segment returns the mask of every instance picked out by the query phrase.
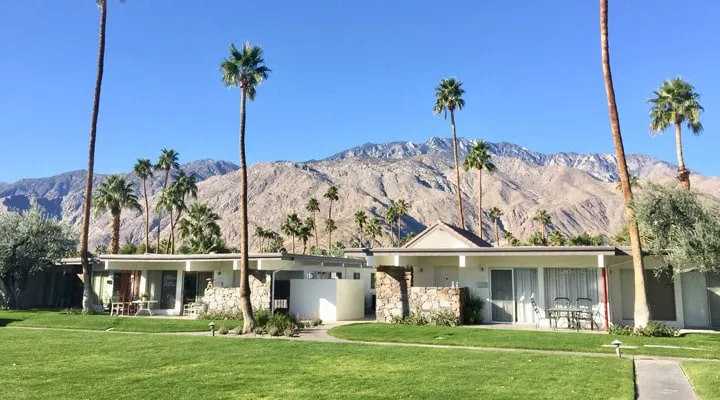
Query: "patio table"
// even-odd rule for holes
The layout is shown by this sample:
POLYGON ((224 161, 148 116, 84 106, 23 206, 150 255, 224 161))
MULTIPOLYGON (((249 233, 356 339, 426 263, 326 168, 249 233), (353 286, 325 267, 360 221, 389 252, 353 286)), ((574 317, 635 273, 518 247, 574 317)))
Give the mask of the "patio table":
POLYGON ((151 304, 155 304, 159 301, 153 300, 136 300, 131 303, 136 304, 139 306, 137 311, 134 316, 138 316, 142 311, 146 311, 148 315, 153 316, 152 311, 150 307, 151 304))
POLYGON ((587 310, 575 307, 553 307, 546 310, 548 317, 549 321, 555 320, 555 326, 557 329, 557 321, 559 318, 566 317, 568 320, 569 325, 568 328, 572 330, 573 326, 576 330, 579 330, 579 323, 577 323, 578 317, 582 312, 586 312, 587 310))

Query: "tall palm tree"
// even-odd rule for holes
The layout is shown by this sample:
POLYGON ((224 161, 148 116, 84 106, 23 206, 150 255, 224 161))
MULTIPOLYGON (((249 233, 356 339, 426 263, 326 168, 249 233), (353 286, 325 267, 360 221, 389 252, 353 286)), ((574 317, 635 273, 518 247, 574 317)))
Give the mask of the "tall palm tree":
POLYGON ((240 271, 240 286, 241 308, 243 315, 243 333, 253 332, 256 325, 250 301, 250 290, 248 276, 248 231, 247 168, 245 148, 246 108, 246 100, 255 100, 257 86, 267 79, 271 71, 265 64, 262 48, 245 42, 240 50, 234 44, 230 44, 230 55, 220 65, 223 84, 228 87, 240 87, 240 117, 239 140, 240 166, 240 190, 241 248, 240 271))
POLYGON ((312 219, 313 221, 312 228, 314 232, 315 242, 315 248, 319 247, 318 243, 318 239, 316 219, 316 213, 320 211, 318 199, 314 198, 310 198, 307 203, 306 210, 312 214, 312 219))
POLYGON ((325 222, 325 231, 328 235, 328 251, 329 253, 332 247, 332 243, 331 239, 332 237, 332 233, 337 230, 337 227, 334 220, 328 218, 325 222))
POLYGON ((298 214, 294 213, 286 215, 281 226, 281 232, 284 234, 292 237, 292 253, 295 253, 295 238, 298 234, 302 224, 301 220, 299 218, 298 214))
POLYGON ((254 236, 260 240, 260 252, 262 252, 264 247, 264 241, 266 237, 266 232, 264 228, 258 226, 255 230, 254 236))
POLYGON ((455 78, 441 79, 440 83, 435 89, 435 103, 433 111, 438 115, 442 113, 447 117, 447 111, 450 112, 451 125, 453 142, 453 150, 456 180, 458 204, 458 211, 460 227, 465 228, 463 212, 462 197, 462 192, 460 184, 460 178, 458 157, 456 129, 454 116, 454 112, 462 110, 465 104, 462 95, 466 92, 462 88, 462 83, 455 78))
POLYGON ((610 120, 620 180, 622 185, 625 205, 626 217, 631 243, 634 271, 635 298, 634 303, 634 323, 636 327, 644 327, 649 320, 649 312, 645 282, 645 275, 639 231, 634 211, 631 206, 633 198, 622 138, 610 64, 608 32, 608 0, 600 0, 600 20, 602 65, 610 120))
POLYGON ((303 243, 303 254, 306 254, 307 250, 307 243, 309 238, 313 236, 314 224, 314 219, 308 216, 305 221, 301 224, 298 230, 298 237, 303 243))
POLYGON ((89 236, 90 212, 91 207, 94 171, 94 162, 96 137, 102 82, 104 70, 105 38, 107 7, 107 0, 97 0, 96 2, 100 9, 99 38, 97 66, 91 122, 88 155, 88 166, 85 185, 81 239, 80 255, 83 274, 83 312, 89 312, 93 303, 93 293, 91 284, 92 278, 92 272, 89 260, 88 243, 89 236))
POLYGON ((702 132, 703 126, 700 120, 700 114, 704 109, 699 103, 699 94, 695 92, 694 86, 678 77, 663 82, 659 90, 653 92, 655 97, 649 100, 652 105, 650 112, 650 129, 653 134, 662 134, 669 126, 674 125, 675 129, 676 148, 678 164, 678 177, 681 187, 690 190, 689 172, 685 165, 682 147, 682 126, 684 122, 693 134, 698 135, 702 132))
POLYGON ((147 180, 153 177, 153 166, 150 160, 146 158, 138 159, 133 169, 133 171, 138 178, 142 180, 143 190, 143 196, 145 204, 146 223, 145 226, 145 243, 146 247, 145 249, 146 253, 150 253, 149 236, 149 219, 150 214, 147 190, 147 180))
POLYGON ((380 222, 378 218, 371 218, 367 223, 365 227, 365 235, 370 237, 370 242, 369 246, 372 247, 372 242, 374 241, 379 244, 380 243, 376 241, 376 237, 382 237, 382 228, 380 222))
POLYGON ((206 254, 213 251, 217 251, 222 244, 220 227, 217 222, 221 217, 213 211, 211 207, 204 203, 195 203, 190 206, 187 213, 179 221, 179 235, 193 254, 206 254))
POLYGON ((198 190, 197 185, 197 177, 193 174, 187 174, 185 171, 181 170, 175 176, 173 185, 175 186, 180 198, 179 206, 176 209, 177 213, 174 222, 171 216, 171 241, 172 253, 175 254, 175 228, 182 215, 182 212, 187 209, 186 202, 187 195, 197 200, 197 194, 198 190))
POLYGON ((156 208, 159 215, 162 211, 168 211, 171 222, 170 229, 171 227, 171 236, 165 243, 166 246, 164 250, 165 254, 172 254, 172 250, 174 231, 172 222, 174 219, 175 210, 179 212, 186 207, 178 186, 173 184, 161 190, 161 194, 156 208))
POLYGON ((552 231, 548 238, 548 241, 551 246, 561 246, 565 245, 566 241, 565 238, 560 231, 556 230, 555 230, 553 231, 552 231))
POLYGON ((492 207, 489 211, 489 217, 493 220, 495 240, 496 246, 499 246, 500 239, 499 230, 499 222, 500 218, 503 214, 503 212, 497 207, 492 207))
POLYGON ((362 248, 363 246, 363 236, 364 228, 367 222, 367 215, 365 211, 359 210, 354 215, 355 224, 358 228, 358 235, 359 247, 362 248))
MULTIPOLYGON (((328 220, 332 220, 332 206, 333 202, 339 200, 339 190, 337 186, 331 185, 327 190, 323 197, 329 201, 328 212, 328 220)), ((332 231, 330 231, 328 241, 328 249, 329 251, 332 241, 332 231)))
POLYGON ((112 217, 111 228, 111 253, 116 255, 119 251, 119 241, 120 221, 121 211, 124 209, 130 209, 143 211, 134 192, 134 186, 132 182, 128 182, 122 175, 110 175, 105 181, 101 182, 97 189, 96 194, 93 200, 96 208, 96 214, 109 211, 112 217))
POLYGON ((505 233, 504 231, 503 237, 507 242, 508 246, 512 246, 513 244, 513 240, 517 240, 514 236, 512 232, 508 231, 506 231, 505 233))
MULTIPOLYGON (((179 153, 172 149, 163 148, 154 169, 160 171, 164 171, 164 175, 163 190, 167 188, 171 169, 179 169, 179 153)), ((158 211, 157 241, 156 252, 159 252, 160 246, 161 217, 162 219, 161 207, 157 207, 158 211)))
POLYGON ((398 201, 393 204, 396 211, 396 219, 397 233, 398 247, 401 240, 401 226, 402 218, 407 215, 411 207, 409 203, 403 199, 399 199, 398 201))
POLYGON ((482 171, 485 170, 491 174, 497 168, 492 161, 487 144, 481 140, 474 143, 463 164, 465 171, 469 171, 475 168, 478 172, 478 212, 479 224, 478 228, 479 236, 483 239, 483 227, 482 222, 483 218, 482 199, 482 171))
POLYGON ((388 224, 390 228, 391 242, 394 247, 399 241, 399 237, 393 240, 394 233, 393 226, 398 220, 398 214, 397 209, 393 201, 385 210, 385 219, 388 224))
POLYGON ((547 212, 547 211, 543 209, 538 212, 538 213, 534 218, 533 216, 533 221, 538 222, 539 222, 541 226, 542 237, 545 241, 547 239, 546 230, 547 226, 551 224, 552 222, 551 217, 547 212))

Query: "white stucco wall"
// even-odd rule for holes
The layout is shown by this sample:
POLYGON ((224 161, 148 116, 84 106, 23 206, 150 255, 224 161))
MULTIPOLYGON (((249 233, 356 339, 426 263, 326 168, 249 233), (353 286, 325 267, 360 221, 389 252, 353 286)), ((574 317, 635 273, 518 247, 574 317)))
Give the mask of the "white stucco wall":
POLYGON ((290 279, 290 313, 301 318, 311 318, 318 317, 325 321, 336 321, 337 310, 336 306, 337 298, 337 289, 336 280, 332 279, 290 279))
POLYGON ((451 233, 441 230, 436 230, 431 232, 422 238, 411 247, 414 248, 467 248, 468 246, 464 243, 460 241, 451 233))
POLYGON ((344 279, 336 280, 337 289, 336 296, 337 301, 336 306, 336 321, 359 320, 363 318, 365 309, 364 298, 364 288, 363 281, 359 280, 344 279))

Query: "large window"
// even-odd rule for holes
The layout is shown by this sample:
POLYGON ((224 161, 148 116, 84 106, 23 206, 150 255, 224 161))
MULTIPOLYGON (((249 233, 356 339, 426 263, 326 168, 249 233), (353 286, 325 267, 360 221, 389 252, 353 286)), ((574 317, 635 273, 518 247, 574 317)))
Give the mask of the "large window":
POLYGON ((598 283, 597 268, 544 268, 544 274, 545 296, 545 304, 549 306, 553 306, 555 298, 560 297, 570 298, 571 304, 575 304, 577 298, 590 298, 593 304, 598 304, 598 283))
POLYGON ((160 306, 161 309, 174 309, 175 307, 176 294, 177 284, 177 271, 162 271, 161 291, 160 306))

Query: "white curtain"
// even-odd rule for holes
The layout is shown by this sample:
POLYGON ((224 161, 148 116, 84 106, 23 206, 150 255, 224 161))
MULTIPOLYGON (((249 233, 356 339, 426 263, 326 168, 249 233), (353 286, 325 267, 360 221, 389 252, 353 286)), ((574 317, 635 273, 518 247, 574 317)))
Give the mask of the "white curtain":
POLYGON ((531 298, 535 298, 537 302, 538 280, 537 269, 521 269, 519 268, 514 270, 515 274, 515 289, 516 311, 516 323, 535 324, 536 316, 531 303, 531 298))
POLYGON ((570 299, 571 305, 575 306, 577 298, 588 298, 592 300, 593 306, 597 306, 599 302, 598 297, 598 285, 597 268, 544 268, 544 278, 546 305, 551 308, 554 304, 554 299, 558 297, 565 297, 570 299))

